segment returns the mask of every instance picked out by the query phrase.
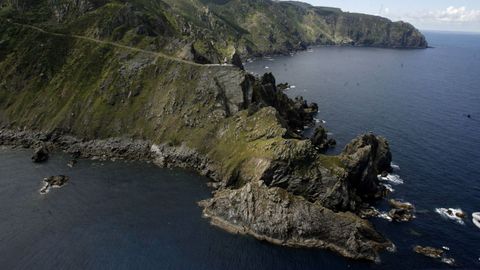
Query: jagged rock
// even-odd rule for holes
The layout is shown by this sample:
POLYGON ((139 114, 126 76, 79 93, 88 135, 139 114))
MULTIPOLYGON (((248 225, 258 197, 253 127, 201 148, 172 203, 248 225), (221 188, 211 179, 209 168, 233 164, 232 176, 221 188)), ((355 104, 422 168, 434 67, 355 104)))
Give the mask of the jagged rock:
POLYGON ((390 199, 389 201, 389 205, 394 208, 398 209, 413 210, 414 208, 414 207, 411 203, 399 201, 400 200, 390 199))
POLYGON ((69 176, 59 175, 57 176, 52 176, 45 178, 44 179, 45 185, 40 191, 41 194, 44 194, 48 192, 50 188, 55 187, 61 187, 66 184, 66 183, 69 179, 69 176))
POLYGON ((438 259, 442 257, 444 253, 444 250, 426 246, 428 247, 418 246, 419 245, 415 246, 413 250, 417 253, 431 258, 435 258, 438 259))
POLYGON ((413 220, 415 217, 412 211, 408 209, 393 209, 388 212, 388 216, 393 220, 399 222, 407 222, 413 220))
POLYGON ((321 151, 325 151, 335 146, 337 142, 333 139, 328 137, 326 129, 322 126, 318 126, 315 130, 313 135, 311 139, 313 145, 314 145, 320 149, 321 151))
POLYGON ((313 122, 313 117, 318 113, 318 105, 315 103, 309 103, 301 97, 297 97, 293 100, 288 97, 285 93, 277 88, 276 81, 272 73, 266 73, 261 77, 260 82, 255 83, 253 88, 252 103, 256 104, 258 107, 271 106, 277 109, 291 131, 303 130, 305 126, 310 126, 313 122))
POLYGON ((44 145, 42 145, 40 146, 34 150, 34 153, 31 159, 32 159, 33 162, 38 163, 47 161, 49 157, 49 152, 46 146, 44 145))
POLYGON ((69 179, 69 177, 67 176, 61 175, 57 175, 59 176, 52 176, 44 179, 45 182, 47 183, 51 186, 56 186, 60 187, 64 185, 69 179))
POLYGON ((385 171, 391 172, 392 170, 391 165, 392 157, 388 143, 384 138, 376 136, 372 134, 367 134, 358 137, 345 147, 341 155, 341 160, 344 163, 348 173, 348 181, 358 192, 363 198, 373 198, 381 196, 385 187, 380 184, 377 176, 385 171))
POLYGON ((204 216, 211 218, 211 223, 231 232, 251 235, 259 239, 282 245, 301 247, 315 247, 326 248, 338 252, 347 257, 357 259, 374 260, 378 259, 378 251, 393 245, 374 230, 370 223, 349 212, 334 212, 316 203, 309 202, 301 197, 292 195, 280 188, 269 188, 260 182, 248 183, 242 188, 235 190, 226 189, 216 192, 214 198, 200 202, 204 209, 204 216))
POLYGON ((451 258, 445 256, 445 252, 444 250, 426 246, 426 247, 421 246, 417 245, 418 246, 415 246, 413 250, 417 253, 434 259, 438 259, 442 262, 451 266, 455 266, 457 264, 456 263, 455 259, 451 258))

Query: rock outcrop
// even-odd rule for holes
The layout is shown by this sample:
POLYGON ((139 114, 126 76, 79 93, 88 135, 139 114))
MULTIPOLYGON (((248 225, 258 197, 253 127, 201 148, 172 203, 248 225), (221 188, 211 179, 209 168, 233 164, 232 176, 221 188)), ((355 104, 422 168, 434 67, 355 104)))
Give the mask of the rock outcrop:
POLYGON ((319 148, 320 151, 325 151, 336 146, 336 141, 332 138, 328 138, 327 132, 325 128, 322 126, 318 126, 315 130, 313 135, 311 138, 312 144, 319 148))
MULTIPOLYGON (((66 13, 61 19, 66 22, 55 24, 55 33, 35 28, 47 13, 29 20, 34 26, 15 23, 10 20, 24 22, 24 13, 14 9, 0 13, 2 39, 0 55, 0 143, 34 148, 43 145, 53 149, 61 149, 75 156, 104 159, 113 157, 153 161, 161 166, 173 166, 191 168, 211 179, 216 190, 212 199, 204 201, 205 215, 224 228, 247 233, 258 238, 285 245, 328 248, 351 258, 373 260, 391 243, 373 229, 373 225, 355 215, 361 206, 384 193, 376 175, 390 171, 391 153, 386 139, 370 134, 359 136, 338 156, 327 156, 318 151, 311 140, 302 136, 302 129, 312 124, 319 107, 300 98, 291 99, 277 87, 274 76, 270 73, 258 78, 233 65, 205 65, 174 57, 177 48, 209 51, 208 58, 218 58, 218 51, 232 56, 236 49, 229 50, 232 41, 218 31, 216 37, 227 41, 219 45, 213 42, 201 47, 203 40, 211 37, 181 16, 168 16, 177 23, 175 29, 182 29, 182 35, 169 35, 170 23, 161 16, 163 9, 177 13, 175 7, 158 5, 159 13, 154 16, 140 16, 145 10, 134 1, 129 4, 106 1, 106 5, 93 6, 95 12, 66 13), (148 23, 152 17, 158 20, 148 23)), ((206 23, 221 21, 206 9, 199 18, 206 23)), ((231 27, 224 25, 217 29, 225 29, 231 27)), ((30 8, 33 15, 39 10, 30 8)), ((34 5, 45 4, 42 0, 34 5)), ((279 4, 265 1, 269 5, 279 4)))
POLYGON ((204 215, 212 219, 213 224, 232 232, 252 235, 259 239, 282 245, 298 247, 309 247, 326 248, 339 253, 349 258, 371 260, 377 260, 379 251, 391 246, 390 242, 376 232, 368 222, 351 213, 345 212, 337 213, 317 203, 310 202, 301 197, 293 196, 281 188, 269 188, 261 182, 252 182, 239 189, 233 190, 228 189, 217 192, 213 198, 199 203, 205 208, 204 215))
POLYGON ((48 193, 51 188, 59 188, 63 186, 69 181, 69 176, 59 175, 57 176, 52 176, 45 178, 44 179, 45 185, 40 191, 41 194, 45 194, 48 193))
POLYGON ((348 181, 361 195, 364 199, 379 197, 384 192, 384 187, 380 185, 377 175, 383 172, 391 172, 392 170, 391 165, 392 157, 388 143, 384 138, 378 137, 371 134, 367 134, 357 138, 345 147, 341 158, 345 165, 348 172, 348 181))

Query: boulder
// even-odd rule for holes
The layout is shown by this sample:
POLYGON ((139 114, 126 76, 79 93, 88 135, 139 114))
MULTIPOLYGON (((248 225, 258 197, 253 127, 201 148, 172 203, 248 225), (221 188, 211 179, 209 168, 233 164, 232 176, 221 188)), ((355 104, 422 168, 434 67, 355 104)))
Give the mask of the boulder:
POLYGON ((33 162, 38 163, 47 161, 49 157, 49 152, 46 146, 42 145, 35 149, 33 154, 32 158, 31 158, 33 162))
POLYGON ((49 185, 53 187, 60 187, 64 185, 69 179, 69 177, 67 176, 61 175, 57 175, 59 176, 52 176, 45 178, 44 177, 44 182, 45 182, 49 185))
POLYGON ((414 208, 414 207, 411 203, 399 201, 400 200, 390 199, 389 201, 389 205, 394 208, 397 209, 413 210, 414 208))
POLYGON ((41 194, 45 194, 53 187, 61 187, 69 180, 69 176, 59 175, 57 176, 51 176, 43 179, 43 180, 45 183, 45 184, 40 191, 41 194))
POLYGON ((388 216, 393 220, 399 222, 407 222, 413 220, 415 217, 412 211, 408 209, 393 209, 388 212, 388 216))

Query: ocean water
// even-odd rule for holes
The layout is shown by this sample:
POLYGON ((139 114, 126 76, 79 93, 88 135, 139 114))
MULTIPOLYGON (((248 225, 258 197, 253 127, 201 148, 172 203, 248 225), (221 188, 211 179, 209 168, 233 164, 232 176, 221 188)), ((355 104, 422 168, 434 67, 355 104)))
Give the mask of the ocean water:
MULTIPOLYGON (((416 219, 408 223, 394 223, 378 218, 371 219, 377 229, 397 245, 396 253, 382 253, 382 262, 378 264, 347 260, 329 251, 280 247, 245 236, 229 234, 210 225, 201 215, 197 202, 210 197, 210 190, 206 185, 208 180, 188 171, 160 169, 151 164, 82 160, 73 168, 67 168, 68 156, 57 152, 46 164, 31 164, 29 150, 0 148, 0 269, 264 269, 448 269, 447 265, 411 252, 414 245, 446 246, 448 256, 455 258, 460 268, 480 269, 480 230, 471 223, 471 213, 480 210, 480 36, 467 34, 427 33, 427 38, 434 49, 422 50, 392 50, 388 49, 321 47, 291 56, 280 56, 269 59, 257 59, 246 66, 249 71, 257 73, 274 72, 278 82, 288 82, 296 87, 287 91, 291 96, 302 95, 320 106, 319 117, 340 144, 331 153, 338 153, 346 143, 359 134, 371 131, 386 137, 390 141, 395 163, 401 168, 397 173, 404 183, 392 186, 395 190, 391 197, 410 201, 417 207, 416 219), (72 180, 61 189, 53 189, 45 196, 39 195, 42 177, 66 173, 72 180), (470 215, 464 224, 443 218, 435 208, 460 208, 470 215)), ((379 201, 377 208, 386 209, 386 201, 379 201)))

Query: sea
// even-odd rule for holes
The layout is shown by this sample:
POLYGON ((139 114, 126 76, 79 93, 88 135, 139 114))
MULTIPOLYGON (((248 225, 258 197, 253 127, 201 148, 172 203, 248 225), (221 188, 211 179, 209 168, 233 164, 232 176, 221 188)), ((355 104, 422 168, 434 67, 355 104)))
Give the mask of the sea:
MULTIPOLYGON (((480 229, 473 224, 471 213, 480 212, 480 35, 466 33, 424 32, 432 48, 421 50, 404 50, 344 47, 317 47, 290 55, 249 59, 245 69, 255 74, 273 72, 278 82, 289 82, 290 88, 285 92, 292 97, 301 95, 309 101, 319 103, 320 112, 317 117, 339 144, 326 154, 338 154, 350 140, 363 133, 373 132, 388 139, 393 155, 395 171, 386 183, 394 190, 390 197, 410 202, 416 206, 415 220, 405 223, 396 223, 383 218, 371 218, 375 228, 396 245, 396 252, 382 252, 380 262, 374 263, 349 260, 326 250, 281 247, 246 236, 230 234, 209 224, 202 216, 197 201, 211 197, 211 190, 207 185, 208 179, 188 171, 176 169, 162 169, 150 164, 140 162, 80 160, 74 168, 67 167, 68 155, 56 152, 46 164, 30 163, 31 150, 0 147, 0 269, 239 269, 450 269, 449 264, 413 253, 413 246, 420 245, 444 249, 446 257, 455 259, 456 269, 480 269, 480 229), (60 189, 52 189, 46 196, 39 193, 44 177, 59 174, 70 175, 70 181, 60 189), (468 215, 465 220, 451 219, 444 213, 447 208, 460 209, 468 215)), ((374 205, 381 211, 388 210, 386 199, 374 205)))

